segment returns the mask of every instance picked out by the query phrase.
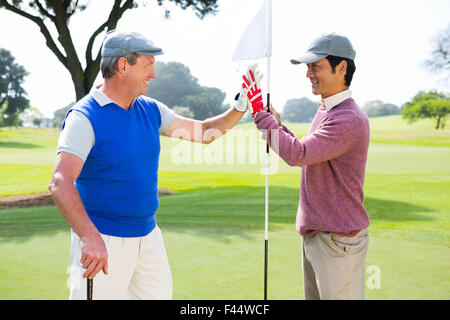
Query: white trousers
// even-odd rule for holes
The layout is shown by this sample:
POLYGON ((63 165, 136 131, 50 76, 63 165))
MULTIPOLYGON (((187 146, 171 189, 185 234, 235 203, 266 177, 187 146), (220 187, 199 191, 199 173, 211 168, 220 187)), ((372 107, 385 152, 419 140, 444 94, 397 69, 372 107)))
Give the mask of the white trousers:
MULTIPOLYGON (((143 237, 127 238, 102 235, 108 254, 108 272, 106 276, 101 270, 93 280, 93 300, 120 300, 124 299, 167 300, 172 299, 172 277, 169 264, 160 229, 156 226, 149 234, 143 237)), ((81 277, 84 272, 80 263, 82 242, 76 233, 72 231, 70 289, 70 300, 87 300, 87 279, 81 277)))

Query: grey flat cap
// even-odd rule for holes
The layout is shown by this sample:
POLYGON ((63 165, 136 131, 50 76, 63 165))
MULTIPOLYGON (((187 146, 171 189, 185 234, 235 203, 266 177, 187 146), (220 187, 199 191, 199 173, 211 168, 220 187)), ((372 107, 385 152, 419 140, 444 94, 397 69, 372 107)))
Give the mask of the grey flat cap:
POLYGON ((294 59, 291 59, 291 63, 295 64, 306 63, 304 64, 312 63, 316 62, 324 58, 329 55, 336 56, 349 59, 354 60, 356 54, 354 49, 351 43, 347 37, 334 33, 330 33, 326 34, 323 34, 313 40, 306 52, 306 53, 299 57, 294 59))
POLYGON ((103 45, 101 53, 102 57, 111 56, 115 57, 119 56, 121 57, 133 52, 144 55, 150 55, 154 56, 163 54, 162 49, 158 47, 151 41, 142 35, 138 33, 134 32, 130 32, 115 30, 110 30, 107 34, 103 42, 103 45))

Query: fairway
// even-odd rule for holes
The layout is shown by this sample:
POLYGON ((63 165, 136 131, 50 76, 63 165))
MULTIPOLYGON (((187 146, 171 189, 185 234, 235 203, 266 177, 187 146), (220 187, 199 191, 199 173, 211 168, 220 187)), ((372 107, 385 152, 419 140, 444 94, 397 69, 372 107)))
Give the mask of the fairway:
MULTIPOLYGON (((260 141, 252 123, 239 125, 226 136, 209 145, 196 145, 162 137, 159 183, 160 188, 175 190, 175 195, 162 197, 157 220, 162 231, 174 279, 174 299, 263 299, 264 227, 264 167, 265 143, 260 141)), ((450 130, 434 130, 431 122, 421 121, 409 126, 397 116, 371 118, 371 138, 365 186, 365 205, 371 218, 369 251, 367 256, 366 299, 439 299, 446 300, 450 298, 450 241, 449 236, 450 200, 450 130)), ((55 207, 0 210, 0 299, 67 299, 70 235, 68 226, 55 207)), ((301 238, 295 231, 295 217, 299 198, 300 168, 289 167, 271 151, 269 250, 269 299, 303 299, 301 263, 301 238)), ((0 128, 0 195, 26 194, 46 191, 53 167, 58 130, 11 129, 0 128)), ((300 137, 307 133, 309 124, 287 124, 300 137)))

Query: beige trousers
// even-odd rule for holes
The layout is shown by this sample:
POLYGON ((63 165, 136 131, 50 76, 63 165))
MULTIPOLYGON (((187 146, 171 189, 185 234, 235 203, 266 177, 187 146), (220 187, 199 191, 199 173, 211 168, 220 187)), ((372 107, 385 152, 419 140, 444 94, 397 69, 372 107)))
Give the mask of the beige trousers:
POLYGON ((328 300, 332 299, 349 300, 361 300, 365 299, 365 263, 369 238, 367 229, 363 229, 354 237, 345 237, 325 232, 320 232, 311 237, 303 237, 303 253, 302 257, 303 267, 303 278, 305 299, 310 300, 328 300))
MULTIPOLYGON (((168 300, 172 299, 172 278, 167 256, 160 229, 156 226, 149 234, 143 237, 127 238, 101 235, 105 243, 108 254, 108 276, 101 271, 93 278, 93 300, 120 300, 125 299, 168 300)), ((70 291, 70 300, 87 300, 87 278, 82 278, 83 270, 80 262, 82 242, 76 233, 72 231, 71 260, 70 291)))

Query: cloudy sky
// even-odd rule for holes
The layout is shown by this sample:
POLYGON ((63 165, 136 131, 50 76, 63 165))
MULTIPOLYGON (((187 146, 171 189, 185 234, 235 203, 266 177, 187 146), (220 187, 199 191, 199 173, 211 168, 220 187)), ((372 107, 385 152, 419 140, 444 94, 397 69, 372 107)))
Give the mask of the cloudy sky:
MULTIPOLYGON (((356 51, 356 71, 351 88, 355 99, 362 106, 368 101, 377 99, 400 105, 412 98, 419 90, 432 90, 448 91, 449 83, 442 82, 442 77, 431 74, 424 69, 423 63, 430 55, 433 37, 450 23, 450 1, 446 0, 346 0, 340 1, 330 0, 312 1, 290 0, 273 0, 273 52, 270 71, 271 103, 280 111, 288 99, 305 97, 318 102, 318 97, 312 95, 304 64, 293 66, 289 59, 303 53, 314 37, 323 32, 337 32, 349 37, 356 51)), ((244 30, 262 5, 263 0, 219 0, 219 13, 199 20, 190 9, 182 10, 169 4, 159 8, 154 0, 146 0, 147 5, 126 12, 119 23, 118 28, 137 31, 145 35, 165 50, 165 54, 156 58, 160 61, 177 61, 187 65, 202 85, 218 87, 227 93, 226 103, 230 103, 240 85, 240 74, 251 61, 232 62, 231 57, 244 30), (171 9, 171 19, 164 20, 164 8, 171 9)), ((56 109, 66 106, 75 99, 74 89, 68 72, 46 46, 44 39, 35 24, 8 11, 0 10, 0 47, 10 50, 18 63, 24 66, 30 73, 24 84, 32 104, 50 118, 56 109)), ((74 16, 70 22, 70 28, 80 56, 84 57, 84 48, 93 29, 98 27, 107 17, 112 0, 91 0, 88 9, 74 16)), ((267 73, 266 59, 257 61, 263 73, 267 73)), ((102 79, 98 77, 96 83, 101 83, 102 79)), ((96 44, 97 48, 101 45, 100 40, 96 44)))

